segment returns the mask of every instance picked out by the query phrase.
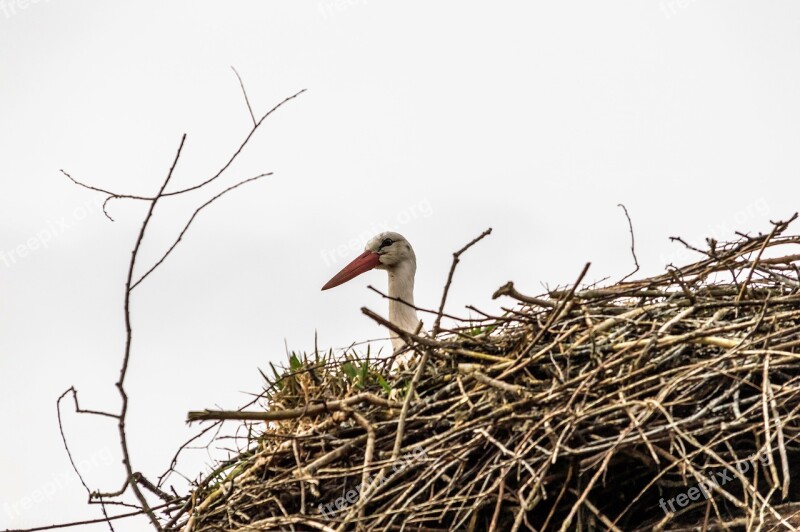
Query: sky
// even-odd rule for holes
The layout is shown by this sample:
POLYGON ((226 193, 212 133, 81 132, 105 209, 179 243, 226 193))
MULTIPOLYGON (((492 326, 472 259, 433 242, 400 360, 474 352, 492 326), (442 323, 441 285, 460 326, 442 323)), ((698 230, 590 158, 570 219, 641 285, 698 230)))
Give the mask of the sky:
MULTIPOLYGON (((134 467, 152 479, 165 470, 177 447, 201 428, 184 423, 187 410, 240 407, 263 388, 259 370, 286 359, 286 350, 338 347, 387 335, 358 310, 364 305, 385 314, 386 302, 366 287, 386 288, 385 273, 372 271, 334 290, 320 292, 321 285, 360 252, 367 238, 387 228, 400 232, 413 244, 417 257, 416 303, 427 308, 437 307, 454 251, 491 226, 493 233, 462 256, 448 302, 449 312, 467 317, 466 304, 495 313, 512 302, 490 297, 508 279, 527 295, 574 281, 586 262, 592 262, 586 281, 616 281, 633 269, 627 221, 618 204, 626 205, 632 220, 641 276, 697 259, 668 238, 679 235, 691 243, 769 231, 769 219, 786 219, 800 208, 800 4, 791 1, 641 0, 521 2, 325 0, 298 2, 0 0, 0 522, 0 530, 101 517, 72 472, 58 430, 55 401, 71 385, 78 390, 82 408, 113 410, 120 404, 115 387, 126 337, 122 309, 127 262, 147 205, 137 200, 114 200, 107 206, 114 223, 102 214, 103 195, 74 185, 59 170, 92 185, 131 196, 155 194, 168 172, 183 133, 188 137, 170 186, 189 187, 215 174, 247 135, 252 122, 232 65, 241 75, 255 114, 261 114, 291 94, 308 89, 269 117, 228 171, 206 188, 159 203, 141 252, 141 274, 165 252, 195 208, 230 184, 267 171, 274 175, 246 185, 204 209, 169 259, 135 290, 132 301, 133 345, 127 380, 129 440, 134 467)), ((67 403, 63 424, 79 467, 92 489, 115 491, 124 480, 114 422, 75 415, 67 403)), ((190 452, 178 468, 194 479, 211 459, 203 450, 190 452)), ((116 530, 142 530, 147 522, 133 519, 116 530)))

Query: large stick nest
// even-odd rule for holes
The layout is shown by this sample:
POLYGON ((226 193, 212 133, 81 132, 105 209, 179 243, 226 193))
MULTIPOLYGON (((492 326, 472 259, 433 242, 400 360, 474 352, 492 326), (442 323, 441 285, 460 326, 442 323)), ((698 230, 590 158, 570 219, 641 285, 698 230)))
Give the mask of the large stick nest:
MULTIPOLYGON (((416 360, 403 370, 386 368, 386 360, 293 354, 288 368, 270 383, 263 412, 239 412, 250 434, 249 448, 198 483, 177 526, 187 531, 250 530, 654 530, 782 529, 800 525, 800 364, 800 257, 797 253, 800 236, 783 236, 787 223, 776 223, 771 233, 726 244, 711 241, 703 261, 650 278, 581 290, 575 286, 534 297, 523 296, 509 283, 496 293, 514 298, 519 304, 502 316, 462 322, 433 338, 405 335, 416 360)), ((235 419, 233 412, 191 412, 190 419, 235 419)))

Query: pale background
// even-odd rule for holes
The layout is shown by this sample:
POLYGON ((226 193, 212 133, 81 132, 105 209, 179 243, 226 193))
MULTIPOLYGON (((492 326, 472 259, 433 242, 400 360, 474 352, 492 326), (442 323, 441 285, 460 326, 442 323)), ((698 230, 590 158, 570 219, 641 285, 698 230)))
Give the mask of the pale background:
MULTIPOLYGON (((177 446, 198 428, 184 425, 187 410, 216 406, 235 409, 262 388, 258 369, 284 359, 285 349, 310 350, 317 330, 321 347, 340 346, 385 334, 357 310, 364 304, 385 313, 385 303, 365 286, 386 287, 383 272, 372 272, 330 292, 319 292, 322 284, 360 250, 348 244, 387 226, 405 234, 418 252, 417 303, 435 307, 454 251, 490 225, 495 232, 467 254, 457 273, 449 309, 464 316, 466 303, 497 311, 490 293, 510 278, 527 294, 574 280, 586 261, 594 263, 587 280, 618 279, 632 268, 627 225, 618 203, 626 203, 633 220, 642 275, 691 258, 667 239, 676 234, 698 243, 706 236, 731 237, 734 230, 769 231, 769 219, 786 218, 800 207, 800 3, 708 0, 528 2, 392 2, 332 0, 305 2, 133 2, 0 0, 0 331, 0 530, 101 516, 70 471, 57 429, 54 399, 71 384, 80 390, 84 408, 117 408, 116 378, 124 339, 121 305, 126 264, 145 205, 121 200, 109 205, 116 222, 106 221, 95 202, 99 195, 72 185, 58 171, 61 167, 87 182, 125 193, 151 195, 163 180, 184 131, 189 137, 173 185, 189 186, 213 174, 246 134, 250 121, 231 64, 242 74, 257 114, 303 87, 309 91, 274 114, 224 180, 190 197, 163 202, 142 256, 146 263, 159 255, 194 207, 236 179, 271 170, 276 175, 237 191, 204 211, 172 258, 134 293, 133 314, 136 337, 127 385, 130 396, 129 432, 135 468, 152 477, 163 471, 177 446)), ((66 429, 93 489, 117 490, 122 478, 114 423, 67 414, 66 429)), ((194 478, 208 458, 199 452, 181 465, 194 478)), ((147 524, 139 519, 117 530, 142 530, 147 524)))

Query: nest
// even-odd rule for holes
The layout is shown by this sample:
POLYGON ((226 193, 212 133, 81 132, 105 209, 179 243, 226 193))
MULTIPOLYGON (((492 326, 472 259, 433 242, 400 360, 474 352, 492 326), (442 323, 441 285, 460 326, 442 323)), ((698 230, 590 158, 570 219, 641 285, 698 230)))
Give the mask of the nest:
POLYGON ((270 380, 263 411, 192 412, 189 419, 240 419, 249 430, 248 447, 197 484, 176 526, 188 532, 264 530, 397 530, 420 531, 469 530, 659 530, 782 529, 800 526, 800 255, 796 254, 800 236, 783 235, 789 222, 779 222, 769 234, 726 243, 710 242, 700 262, 650 278, 581 289, 580 280, 571 287, 531 297, 519 293, 510 282, 495 293, 517 301, 504 315, 463 321, 433 336, 404 335, 416 360, 401 370, 388 368, 385 360, 326 354, 292 355, 289 366, 270 380))

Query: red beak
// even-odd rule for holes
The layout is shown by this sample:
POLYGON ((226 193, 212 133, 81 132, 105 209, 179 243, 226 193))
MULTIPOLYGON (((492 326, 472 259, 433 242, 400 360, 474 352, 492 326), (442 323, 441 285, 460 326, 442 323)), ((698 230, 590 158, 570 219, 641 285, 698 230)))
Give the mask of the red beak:
POLYGON ((380 264, 380 257, 377 253, 370 251, 366 251, 346 266, 325 284, 321 290, 326 290, 335 287, 344 283, 361 274, 374 268, 380 264))

